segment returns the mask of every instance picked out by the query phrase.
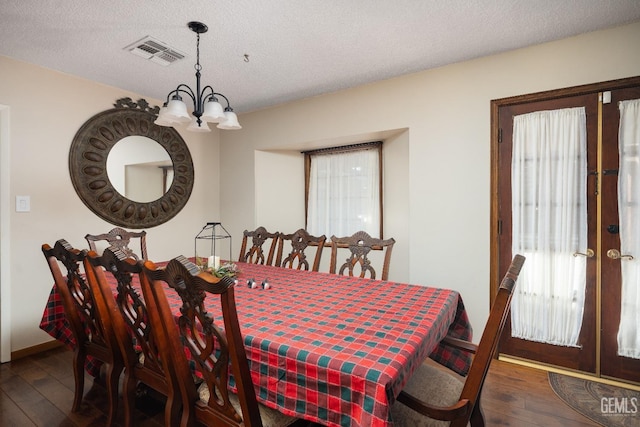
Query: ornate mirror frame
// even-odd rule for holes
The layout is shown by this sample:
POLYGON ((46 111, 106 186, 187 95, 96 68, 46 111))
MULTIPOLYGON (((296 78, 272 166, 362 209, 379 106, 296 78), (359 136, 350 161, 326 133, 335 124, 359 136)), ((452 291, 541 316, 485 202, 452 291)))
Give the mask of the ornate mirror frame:
POLYGON ((135 103, 129 98, 123 98, 114 103, 115 108, 98 113, 85 122, 76 134, 72 142, 69 155, 69 169, 72 182, 76 192, 85 205, 98 216, 114 225, 137 229, 157 226, 173 218, 186 204, 192 192, 194 175, 193 162, 186 143, 175 129, 154 124, 160 107, 150 107, 146 100, 142 99, 135 103), (114 188, 107 174, 106 161, 112 147, 123 138, 134 135, 145 136, 155 141, 165 148, 173 164, 174 176, 171 186, 161 198, 150 202, 136 202, 125 197, 114 188))

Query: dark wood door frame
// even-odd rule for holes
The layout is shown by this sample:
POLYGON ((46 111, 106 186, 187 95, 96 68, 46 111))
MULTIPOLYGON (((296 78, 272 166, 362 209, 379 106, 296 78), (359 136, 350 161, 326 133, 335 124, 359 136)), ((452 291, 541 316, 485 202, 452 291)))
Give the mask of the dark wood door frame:
MULTIPOLYGON (((611 91, 611 103, 603 105, 603 141, 609 141, 610 149, 603 145, 602 162, 603 175, 601 181, 603 202, 601 231, 602 239, 602 254, 611 249, 620 249, 620 239, 618 233, 608 231, 608 225, 615 225, 619 223, 618 201, 617 197, 618 187, 619 153, 618 149, 620 114, 618 103, 623 100, 640 99, 640 84, 630 89, 611 91), (610 197, 616 202, 604 201, 610 197)), ((640 360, 619 356, 617 352, 617 335, 620 322, 620 308, 622 300, 621 289, 621 266, 623 261, 601 256, 602 270, 608 273, 602 277, 601 291, 602 295, 602 312, 609 315, 602 315, 601 330, 601 361, 600 377, 619 378, 640 383, 640 360)))
MULTIPOLYGON (((519 96, 495 100, 491 101, 491 219, 490 234, 491 238, 490 298, 492 304, 497 291, 497 282, 508 266, 512 255, 509 242, 503 240, 510 236, 510 200, 500 200, 500 194, 510 194, 510 183, 508 178, 499 179, 500 159, 511 159, 510 144, 501 145, 503 136, 511 135, 510 124, 505 118, 509 114, 516 115, 531 109, 550 109, 544 107, 538 108, 542 103, 552 101, 556 106, 550 108, 565 108, 572 105, 571 99, 583 98, 588 100, 587 115, 592 117, 588 133, 590 141, 588 154, 590 171, 598 169, 593 164, 599 153, 594 151, 597 146, 592 139, 597 137, 599 131, 596 127, 599 120, 593 120, 598 116, 597 97, 599 93, 640 86, 640 77, 629 78, 519 96), (501 215, 501 205, 509 211, 501 215)), ((554 347, 553 351, 556 356, 551 358, 547 362, 600 376, 600 360, 596 360, 597 351, 582 352, 574 350, 554 347), (562 360, 562 362, 552 362, 552 360, 562 360)), ((585 344, 585 348, 598 348, 594 330, 601 325, 595 321, 595 316, 592 312, 588 324, 583 324, 580 342, 585 344)), ((533 357, 526 356, 536 346, 529 348, 525 340, 517 344, 519 354, 526 358, 537 360, 533 357)), ((589 229, 594 230, 599 225, 595 223, 595 202, 591 202, 589 220, 589 229)), ((586 300, 593 299, 590 306, 595 307, 595 302, 601 303, 595 296, 595 286, 587 290, 586 300)), ((590 279, 595 283, 595 259, 588 268, 587 274, 594 276, 590 279)), ((588 192, 596 191, 597 181, 590 178, 588 182, 588 192)), ((596 249, 595 237, 591 236, 595 240, 589 242, 589 247, 596 249)), ((512 344, 507 345, 508 340, 503 338, 504 343, 510 348, 512 344)), ((506 335, 511 328, 505 327, 506 335)), ((585 305, 585 320, 587 315, 585 305)))
POLYGON ((500 268, 501 255, 499 252, 500 218, 498 194, 499 186, 498 177, 500 138, 498 114, 501 107, 531 102, 551 100, 567 97, 632 87, 640 84, 640 77, 629 78, 541 92, 499 99, 491 101, 491 177, 490 186, 491 190, 490 225, 490 301, 492 305, 497 291, 500 277, 504 275, 509 264, 504 264, 503 272, 500 268))

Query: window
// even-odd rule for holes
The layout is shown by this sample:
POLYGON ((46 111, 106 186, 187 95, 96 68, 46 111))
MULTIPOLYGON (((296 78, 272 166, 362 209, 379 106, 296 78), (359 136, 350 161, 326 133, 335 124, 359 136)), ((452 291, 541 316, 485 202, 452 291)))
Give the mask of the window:
POLYGON ((306 228, 311 235, 347 236, 361 230, 365 231, 374 237, 382 238, 382 141, 303 152, 305 156, 305 186, 306 228))

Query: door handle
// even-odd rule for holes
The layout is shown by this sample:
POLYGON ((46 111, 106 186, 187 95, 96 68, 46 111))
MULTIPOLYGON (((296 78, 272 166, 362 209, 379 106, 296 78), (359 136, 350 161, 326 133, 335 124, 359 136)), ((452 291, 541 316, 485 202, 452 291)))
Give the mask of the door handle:
POLYGON ((632 260, 635 258, 631 255, 622 255, 619 250, 615 249, 609 249, 607 252, 607 256, 612 259, 616 259, 629 258, 627 259, 632 260))
POLYGON ((586 251, 586 253, 576 252, 572 255, 575 257, 580 256, 578 255, 583 256, 588 258, 592 258, 595 254, 593 250, 589 248, 586 251))

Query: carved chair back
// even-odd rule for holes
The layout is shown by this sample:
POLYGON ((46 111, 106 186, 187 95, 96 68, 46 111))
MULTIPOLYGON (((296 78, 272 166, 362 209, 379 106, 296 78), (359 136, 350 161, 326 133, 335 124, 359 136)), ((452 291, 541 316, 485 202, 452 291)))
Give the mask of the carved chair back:
POLYGON ((275 249, 279 233, 277 232, 271 233, 261 226, 253 231, 244 230, 243 234, 243 238, 239 257, 237 261, 255 264, 273 265, 275 249), (248 247, 248 242, 251 238, 251 246, 248 247), (265 249, 268 247, 267 255, 265 255, 265 249))
POLYGON ((90 282, 95 282, 100 291, 109 310, 113 315, 113 327, 125 365, 123 392, 125 423, 126 427, 132 426, 137 387, 140 382, 166 396, 165 413, 165 424, 174 425, 179 422, 181 401, 176 378, 171 366, 162 356, 168 351, 168 344, 163 329, 157 330, 150 321, 149 310, 134 283, 138 284, 142 268, 141 264, 118 249, 109 246, 100 257, 95 251, 90 251, 85 259, 87 275, 90 282), (116 296, 107 278, 110 274, 116 282, 116 296))
POLYGON ((278 240, 278 249, 276 259, 276 266, 287 268, 294 268, 300 270, 307 270, 318 271, 326 237, 325 234, 319 237, 311 235, 302 228, 291 234, 286 234, 280 233, 278 240), (316 250, 312 265, 310 265, 305 252, 309 246, 314 246, 316 250), (289 240, 291 248, 291 252, 282 260, 285 242, 289 240))
POLYGON ((348 237, 331 236, 331 250, 330 273, 336 273, 341 275, 346 274, 350 276, 359 275, 359 277, 369 277, 373 279, 378 278, 376 270, 372 265, 369 257, 370 251, 384 251, 380 280, 388 280, 388 275, 392 250, 396 240, 392 238, 385 240, 374 238, 364 231, 359 231, 348 237), (337 263, 338 252, 347 252, 348 256, 345 261, 338 268, 337 263), (348 249, 348 251, 340 251, 340 249, 348 249))
POLYGON ((160 270, 150 261, 144 262, 142 283, 145 300, 153 299, 155 307, 151 322, 162 326, 172 347, 170 356, 173 362, 180 384, 184 408, 192 413, 199 422, 208 425, 243 426, 262 426, 261 417, 248 365, 236 310, 234 294, 234 280, 228 277, 220 278, 199 271, 198 267, 181 255, 170 261, 166 268, 160 270), (165 285, 171 288, 180 296, 182 302, 177 327, 164 290, 165 285), (192 379, 183 346, 188 350, 203 381, 199 389, 192 379), (232 404, 231 393, 227 387, 230 371, 234 376, 239 407, 232 404), (206 296, 216 300, 205 305, 206 296), (208 311, 207 307, 215 307, 215 314, 208 311), (200 398, 206 394, 206 400, 200 398), (203 394, 203 388, 208 392, 203 394))
POLYGON ((148 259, 146 243, 146 231, 141 231, 137 232, 125 230, 119 227, 116 227, 106 233, 94 235, 88 234, 84 237, 88 243, 90 250, 96 251, 96 241, 106 241, 108 245, 119 250, 124 253, 126 257, 130 257, 136 260, 144 259, 144 260, 148 259), (130 246, 131 239, 138 238, 140 239, 140 254, 137 254, 130 246))
POLYGON ((113 329, 112 318, 100 293, 85 278, 84 262, 86 257, 86 251, 73 248, 65 239, 59 239, 52 248, 49 244, 42 244, 42 250, 55 282, 55 286, 62 300, 64 311, 75 341, 73 370, 75 379, 74 401, 72 407, 73 412, 79 411, 84 393, 84 369, 88 356, 106 364, 106 385, 108 394, 109 406, 107 425, 112 425, 117 414, 119 377, 123 370, 124 364, 113 329), (67 270, 64 274, 61 265, 67 270))

